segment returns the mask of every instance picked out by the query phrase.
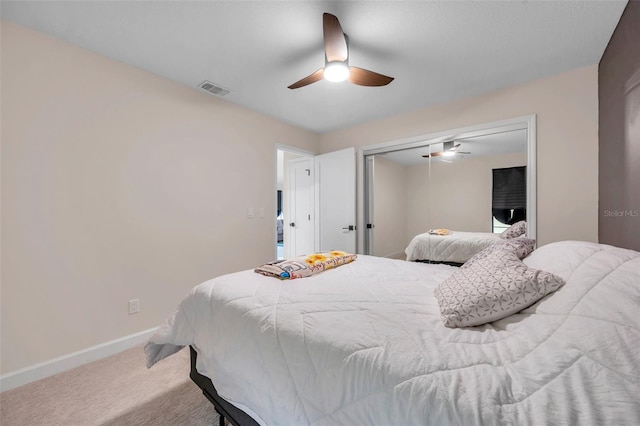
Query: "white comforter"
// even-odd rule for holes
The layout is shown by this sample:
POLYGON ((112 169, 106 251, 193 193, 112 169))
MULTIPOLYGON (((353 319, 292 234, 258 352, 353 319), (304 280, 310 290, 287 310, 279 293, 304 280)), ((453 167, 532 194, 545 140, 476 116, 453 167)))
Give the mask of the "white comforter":
POLYGON ((475 232, 468 232, 454 231, 452 234, 443 236, 426 233, 415 236, 405 250, 406 258, 407 261, 421 260, 429 260, 435 262, 447 262, 464 263, 469 260, 472 256, 496 242, 501 240, 498 234, 475 232))
POLYGON ((247 271, 216 278, 193 289, 165 325, 161 326, 146 347, 149 366, 178 349, 177 345, 196 345, 205 375, 211 377, 221 395, 252 415, 261 425, 314 425, 579 424, 640 424, 640 253, 591 243, 565 242, 541 247, 525 260, 529 265, 561 275, 568 282, 562 288, 521 313, 488 325, 464 329, 446 329, 440 321, 438 305, 432 294, 434 286, 455 271, 453 267, 360 256, 354 263, 308 278, 284 282, 247 271))

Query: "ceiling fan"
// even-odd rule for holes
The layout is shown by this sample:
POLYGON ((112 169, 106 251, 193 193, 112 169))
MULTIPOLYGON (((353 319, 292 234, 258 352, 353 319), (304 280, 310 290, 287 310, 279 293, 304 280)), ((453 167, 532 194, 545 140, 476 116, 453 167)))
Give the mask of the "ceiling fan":
POLYGON ((323 26, 325 53, 325 67, 320 69, 287 87, 290 89, 295 89, 300 88, 324 79, 335 82, 343 81, 348 79, 351 83, 362 86, 385 86, 395 79, 390 77, 361 68, 349 66, 349 54, 348 37, 343 32, 337 17, 328 13, 323 13, 323 26))
POLYGON ((428 154, 421 156, 425 158, 444 156, 444 157, 453 156, 457 154, 472 154, 469 152, 457 151, 461 144, 455 144, 455 141, 448 141, 443 143, 443 151, 438 151, 428 154))

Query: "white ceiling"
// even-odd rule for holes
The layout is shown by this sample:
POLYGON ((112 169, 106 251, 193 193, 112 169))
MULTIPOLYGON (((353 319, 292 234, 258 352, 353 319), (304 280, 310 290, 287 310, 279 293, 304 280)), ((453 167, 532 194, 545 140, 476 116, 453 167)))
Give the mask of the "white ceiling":
POLYGON ((3 18, 49 34, 101 54, 197 89, 202 80, 209 80, 231 91, 224 99, 307 129, 321 133, 432 105, 459 99, 598 62, 628 1, 348 1, 332 2, 310 1, 3 1, 0 11, 3 18), (324 81, 292 91, 287 86, 324 65, 322 22, 322 12, 335 13, 350 39, 350 64, 395 77, 395 81, 386 87, 369 88, 324 81))

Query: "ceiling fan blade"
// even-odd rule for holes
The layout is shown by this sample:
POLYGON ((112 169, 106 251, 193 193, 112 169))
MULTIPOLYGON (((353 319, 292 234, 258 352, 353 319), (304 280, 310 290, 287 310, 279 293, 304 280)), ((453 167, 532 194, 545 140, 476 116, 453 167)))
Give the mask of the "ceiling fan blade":
POLYGON ((430 154, 423 155, 422 157, 425 158, 436 157, 444 155, 442 151, 437 151, 439 152, 434 152, 430 154))
POLYGON ((385 86, 395 79, 390 77, 364 69, 350 66, 350 70, 349 81, 354 84, 362 86, 385 86))
POLYGON ((295 89, 306 86, 310 84, 314 83, 323 79, 324 71, 323 67, 310 75, 305 77, 289 86, 287 87, 290 89, 295 89))
POLYGON ((325 47, 325 54, 328 62, 339 61, 346 61, 348 58, 348 51, 346 39, 337 17, 328 13, 323 13, 323 28, 325 47))

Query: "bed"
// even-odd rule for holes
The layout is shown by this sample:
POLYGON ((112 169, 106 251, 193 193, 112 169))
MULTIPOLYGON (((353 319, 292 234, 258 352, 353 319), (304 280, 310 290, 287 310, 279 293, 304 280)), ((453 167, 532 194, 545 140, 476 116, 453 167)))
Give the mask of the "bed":
POLYGON ((500 240, 500 234, 477 232, 470 232, 454 231, 448 235, 441 235, 426 233, 416 235, 411 241, 405 250, 406 258, 407 261, 416 261, 432 263, 443 263, 458 266, 469 260, 472 256, 500 240))
POLYGON ((215 401, 227 403, 231 412, 227 414, 235 424, 300 425, 551 424, 640 424, 640 314, 640 252, 586 242, 561 242, 542 246, 523 260, 526 265, 562 276, 566 284, 522 311, 495 322, 473 327, 445 328, 433 290, 462 268, 364 256, 349 264, 303 279, 284 281, 244 271, 209 280, 193 288, 145 346, 148 367, 186 346, 193 347, 193 380, 210 395, 215 383, 215 401))

